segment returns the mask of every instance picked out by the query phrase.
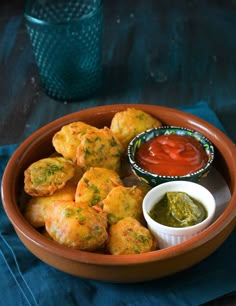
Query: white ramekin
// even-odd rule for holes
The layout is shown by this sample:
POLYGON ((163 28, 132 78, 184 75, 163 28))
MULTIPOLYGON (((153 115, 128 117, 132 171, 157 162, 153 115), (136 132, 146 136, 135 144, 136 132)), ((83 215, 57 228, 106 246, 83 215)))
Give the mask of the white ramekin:
POLYGON ((149 229, 157 240, 160 248, 164 248, 172 246, 178 244, 187 240, 196 235, 210 225, 214 216, 216 204, 213 195, 204 187, 197 183, 186 181, 171 181, 159 185, 151 189, 146 195, 143 201, 143 213, 149 229), (164 196, 166 192, 172 192, 170 191, 186 192, 188 195, 202 203, 205 207, 207 211, 207 218, 201 222, 195 225, 186 227, 171 227, 163 225, 157 222, 150 217, 149 213, 153 206, 164 196))

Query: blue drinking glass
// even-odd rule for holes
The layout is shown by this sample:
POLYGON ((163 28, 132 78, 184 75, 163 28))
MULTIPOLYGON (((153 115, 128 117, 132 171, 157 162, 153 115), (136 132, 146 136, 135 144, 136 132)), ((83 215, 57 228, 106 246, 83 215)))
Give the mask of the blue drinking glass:
POLYGON ((42 84, 47 94, 54 99, 66 101, 74 101, 88 98, 100 88, 102 83, 102 41, 103 23, 102 0, 37 0, 30 0, 26 2, 25 11, 25 17, 26 25, 32 45, 42 84))

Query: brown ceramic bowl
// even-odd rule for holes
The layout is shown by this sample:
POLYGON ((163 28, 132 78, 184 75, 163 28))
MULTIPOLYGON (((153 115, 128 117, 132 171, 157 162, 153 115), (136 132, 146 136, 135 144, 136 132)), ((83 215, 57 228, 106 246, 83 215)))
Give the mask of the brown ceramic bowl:
POLYGON ((117 282, 139 282, 163 277, 185 269, 199 262, 214 252, 224 241, 234 229, 236 221, 236 152, 235 145, 218 129, 204 121, 192 115, 169 108, 157 106, 136 104, 128 105, 123 104, 117 105, 104 106, 88 109, 70 114, 52 122, 41 128, 24 141, 15 152, 11 158, 5 170, 2 182, 2 196, 4 208, 18 235, 25 246, 37 257, 48 264, 60 270, 77 276, 99 280, 117 282), (123 110, 131 106, 141 109, 151 114, 167 125, 174 125, 186 127, 197 131, 206 136, 215 146, 215 156, 214 165, 224 178, 231 193, 231 198, 220 216, 206 229, 189 240, 172 247, 147 253, 131 255, 110 255, 91 253, 67 248, 47 239, 30 225, 23 216, 19 208, 19 193, 23 185, 23 171, 33 162, 50 154, 53 150, 51 142, 52 136, 64 125, 77 119, 98 127, 109 125, 112 118, 116 112, 123 110))

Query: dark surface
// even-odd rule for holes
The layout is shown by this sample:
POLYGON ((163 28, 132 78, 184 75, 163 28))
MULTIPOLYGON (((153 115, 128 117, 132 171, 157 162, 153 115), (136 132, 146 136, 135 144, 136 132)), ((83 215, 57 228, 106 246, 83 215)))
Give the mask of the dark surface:
MULTIPOLYGON (((65 114, 97 105, 120 103, 146 103, 174 107, 192 104, 202 100, 207 102, 216 113, 232 140, 236 141, 235 129, 236 113, 236 1, 159 1, 143 0, 131 1, 127 0, 111 1, 105 0, 104 5, 104 83, 102 91, 95 97, 87 100, 71 103, 55 101, 46 96, 41 88, 37 70, 28 36, 24 25, 22 1, 1 2, 0 9, 0 145, 19 143, 42 125, 65 114)), ((236 296, 228 296, 209 303, 206 305, 236 305, 236 296)))
POLYGON ((235 97, 236 53, 236 39, 234 35, 234 29, 236 25, 236 4, 227 0, 226 4, 222 1, 122 1, 104 2, 104 89, 100 96, 89 100, 71 104, 55 101, 47 97, 41 89, 29 39, 25 29, 22 13, 24 7, 20 2, 1 4, 0 51, 0 62, 1 72, 0 91, 1 95, 0 106, 1 119, 0 126, 0 144, 7 144, 21 141, 40 126, 62 115, 95 105, 129 102, 138 102, 162 105, 174 107, 180 105, 192 104, 201 100, 207 101, 219 117, 231 137, 235 142, 236 138, 234 131, 235 127, 236 103, 235 97))

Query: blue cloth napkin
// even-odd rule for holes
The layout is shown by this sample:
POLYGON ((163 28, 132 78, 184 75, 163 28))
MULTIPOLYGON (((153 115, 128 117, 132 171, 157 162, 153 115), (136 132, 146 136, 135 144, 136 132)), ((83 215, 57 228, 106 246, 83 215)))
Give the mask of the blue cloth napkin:
MULTIPOLYGON (((176 305, 198 305, 209 301, 216 298, 236 291, 236 232, 235 230, 219 249, 212 255, 198 264, 184 271, 165 278, 148 282, 136 284, 118 284, 106 283, 77 277, 66 274, 55 269, 42 262, 29 252, 20 241, 17 236, 5 213, 1 203, 0 208, 0 273, 1 275, 0 286, 1 297, 0 304, 7 306, 43 305, 44 306, 59 305, 105 306, 103 305, 115 306, 176 305)), ((200 102, 190 107, 183 107, 182 110, 196 115, 204 119, 213 124, 220 129, 224 130, 215 114, 209 107, 207 103, 200 102)), ((0 146, 0 166, 1 176, 9 158, 18 145, 0 146)))

